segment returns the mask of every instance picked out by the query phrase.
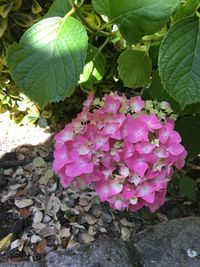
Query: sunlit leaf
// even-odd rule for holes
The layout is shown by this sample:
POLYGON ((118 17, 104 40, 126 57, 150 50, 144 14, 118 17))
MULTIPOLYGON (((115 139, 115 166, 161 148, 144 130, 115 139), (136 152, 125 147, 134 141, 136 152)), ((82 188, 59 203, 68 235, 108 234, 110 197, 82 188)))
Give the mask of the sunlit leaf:
POLYGON ((83 26, 75 19, 71 17, 65 17, 63 18, 56 17, 45 19, 36 24, 25 33, 18 44, 13 45, 8 54, 8 65, 14 79, 23 92, 32 100, 36 101, 40 106, 44 106, 47 102, 56 102, 62 100, 66 97, 71 95, 76 84, 83 69, 87 52, 87 34, 83 26))
POLYGON ((96 83, 97 83, 101 80, 105 73, 105 67, 106 63, 105 58, 99 50, 95 47, 91 45, 90 45, 88 49, 88 56, 87 54, 86 63, 83 72, 80 77, 80 81, 79 82, 84 84, 85 87, 89 87, 96 83))

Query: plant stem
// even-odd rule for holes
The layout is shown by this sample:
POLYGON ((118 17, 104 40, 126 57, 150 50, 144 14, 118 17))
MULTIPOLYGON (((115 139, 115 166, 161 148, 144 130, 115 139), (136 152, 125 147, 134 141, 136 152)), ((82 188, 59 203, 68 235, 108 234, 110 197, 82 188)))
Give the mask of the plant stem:
POLYGON ((79 11, 79 10, 75 3, 74 4, 72 0, 68 0, 68 1, 72 8, 71 13, 72 11, 72 15, 75 11, 77 15, 83 24, 90 32, 95 33, 102 36, 107 36, 105 37, 111 36, 111 33, 106 32, 99 30, 94 29, 86 20, 79 11))

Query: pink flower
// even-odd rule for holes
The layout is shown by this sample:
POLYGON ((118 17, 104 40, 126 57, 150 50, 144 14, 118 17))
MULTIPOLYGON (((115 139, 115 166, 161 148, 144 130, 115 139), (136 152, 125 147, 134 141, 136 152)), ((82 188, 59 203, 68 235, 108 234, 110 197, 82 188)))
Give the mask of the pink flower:
POLYGON ((158 118, 157 118, 155 114, 149 114, 151 115, 144 114, 140 114, 139 118, 140 120, 145 122, 147 126, 149 131, 154 132, 154 131, 162 128, 162 125, 158 118))
POLYGON ((55 146, 53 168, 57 175, 60 177, 61 183, 65 188, 72 184, 78 187, 85 185, 92 185, 99 196, 101 201, 107 201, 111 207, 118 210, 122 210, 126 208, 134 212, 145 206, 154 211, 164 203, 168 182, 172 177, 175 167, 180 169, 184 166, 187 153, 181 143, 181 138, 178 132, 174 131, 175 121, 168 117, 169 108, 167 103, 153 103, 155 108, 157 104, 158 113, 162 111, 162 120, 155 114, 151 114, 147 104, 139 97, 133 97, 129 100, 125 95, 119 96, 116 92, 105 96, 102 100, 94 99, 94 95, 89 95, 83 106, 83 110, 77 117, 55 136, 55 146), (90 108, 94 100, 95 108, 90 108))
POLYGON ((116 99, 113 96, 107 95, 106 94, 104 100, 105 98, 104 110, 103 108, 104 112, 112 113, 116 114, 119 109, 121 104, 120 105, 120 100, 116 99))
POLYGON ((93 168, 94 166, 92 162, 86 157, 82 157, 84 156, 80 157, 77 157, 73 159, 75 160, 71 163, 66 164, 65 174, 68 176, 80 176, 80 175, 85 173, 86 174, 91 173, 93 172, 93 168))
POLYGON ((132 97, 130 100, 130 107, 132 112, 139 113, 145 106, 145 102, 140 98, 142 97, 138 96, 136 97, 132 97))
POLYGON ((125 140, 131 143, 135 143, 144 141, 145 142, 149 141, 148 140, 148 129, 146 125, 139 119, 137 118, 133 118, 132 116, 128 115, 122 131, 122 137, 126 139, 125 140))
POLYGON ((137 143, 135 146, 136 151, 140 154, 142 155, 144 154, 148 154, 152 152, 155 147, 156 146, 150 143, 144 142, 142 143, 137 143))

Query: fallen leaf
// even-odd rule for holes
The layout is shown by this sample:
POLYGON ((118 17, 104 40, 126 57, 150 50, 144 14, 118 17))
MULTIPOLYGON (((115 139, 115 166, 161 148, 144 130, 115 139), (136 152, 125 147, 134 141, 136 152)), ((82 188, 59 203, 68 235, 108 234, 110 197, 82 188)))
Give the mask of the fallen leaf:
POLYGON ((19 210, 20 216, 24 218, 27 218, 31 216, 32 214, 28 209, 24 208, 23 208, 19 210))
POLYGON ((9 234, 1 240, 0 241, 0 252, 4 251, 5 250, 10 246, 13 235, 13 233, 11 233, 9 234))
POLYGON ((157 218, 158 218, 160 222, 164 222, 168 221, 168 219, 166 215, 162 213, 157 212, 159 213, 157 213, 157 218))
POLYGON ((36 251, 37 253, 43 255, 41 254, 45 254, 45 249, 47 245, 47 243, 46 239, 44 239, 40 241, 36 247, 36 251))

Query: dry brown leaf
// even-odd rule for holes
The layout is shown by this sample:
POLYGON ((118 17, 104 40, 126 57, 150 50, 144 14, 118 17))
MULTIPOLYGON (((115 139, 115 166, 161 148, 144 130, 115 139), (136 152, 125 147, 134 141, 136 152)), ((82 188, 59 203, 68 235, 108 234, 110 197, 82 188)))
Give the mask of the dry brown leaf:
POLYGON ((159 213, 157 213, 157 218, 158 218, 160 222, 164 222, 168 221, 168 219, 166 215, 162 213, 157 212, 159 213))
POLYGON ((21 189, 17 190, 16 196, 23 196, 27 195, 27 189, 21 189))
POLYGON ((36 252, 41 255, 44 254, 45 254, 45 249, 47 245, 47 243, 46 239, 44 239, 40 241, 36 247, 36 252))
POLYGON ((28 209, 24 208, 23 208, 19 210, 20 216, 24 218, 27 218, 31 216, 32 214, 28 209))
POLYGON ((14 233, 11 233, 9 234, 1 240, 0 241, 0 252, 1 252, 7 249, 10 245, 12 240, 13 234, 14 233))

